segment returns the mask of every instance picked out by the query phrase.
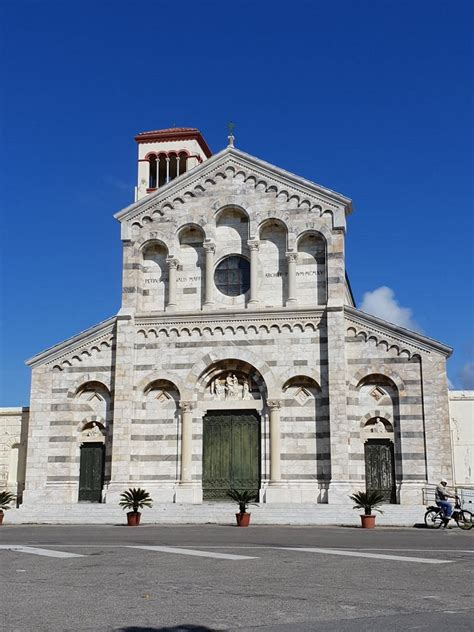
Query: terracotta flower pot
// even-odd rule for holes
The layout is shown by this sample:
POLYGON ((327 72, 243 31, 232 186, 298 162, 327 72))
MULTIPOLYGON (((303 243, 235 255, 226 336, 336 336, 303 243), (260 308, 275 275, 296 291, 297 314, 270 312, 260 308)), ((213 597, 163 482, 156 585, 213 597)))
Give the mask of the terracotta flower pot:
POLYGON ((236 516, 237 526, 240 527, 247 527, 249 526, 250 518, 251 514, 249 513, 237 513, 236 516))
POLYGON ((4 514, 3 510, 0 510, 0 526, 3 522, 4 514))
POLYGON ((127 515, 127 522, 128 526, 137 526, 140 524, 140 520, 141 514, 140 512, 128 512, 127 515))
POLYGON ((361 520, 361 524, 362 528, 374 528, 375 526, 375 522, 376 516, 374 515, 362 515, 360 516, 361 520))

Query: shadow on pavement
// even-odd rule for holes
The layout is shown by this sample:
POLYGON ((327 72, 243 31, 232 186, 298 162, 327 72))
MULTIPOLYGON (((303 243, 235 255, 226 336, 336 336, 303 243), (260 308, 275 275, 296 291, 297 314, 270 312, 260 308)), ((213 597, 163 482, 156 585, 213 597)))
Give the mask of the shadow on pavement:
POLYGON ((121 628, 116 629, 116 632, 218 632, 217 630, 203 626, 190 624, 186 624, 182 625, 162 627, 144 627, 136 626, 121 628))

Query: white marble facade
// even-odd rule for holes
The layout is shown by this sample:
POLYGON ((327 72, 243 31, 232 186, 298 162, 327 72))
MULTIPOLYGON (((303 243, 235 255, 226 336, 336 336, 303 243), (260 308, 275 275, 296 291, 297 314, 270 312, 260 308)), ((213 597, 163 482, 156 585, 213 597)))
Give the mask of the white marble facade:
POLYGON ((135 203, 117 213, 123 244, 123 280, 122 307, 117 315, 29 360, 32 374, 25 503, 78 502, 80 447, 88 440, 100 441, 105 447, 104 500, 114 502, 126 486, 143 486, 160 501, 201 503, 203 415, 214 410, 255 410, 260 419, 260 501, 265 502, 347 503, 349 492, 365 488, 364 442, 377 436, 393 444, 397 503, 419 503, 425 483, 452 477, 447 387, 445 362, 452 349, 436 341, 361 312, 354 305, 345 269, 346 216, 352 211, 351 200, 229 146, 212 157, 198 130, 163 130, 139 136, 139 178, 135 203), (150 174, 150 162, 185 150, 190 161, 159 187, 150 174))

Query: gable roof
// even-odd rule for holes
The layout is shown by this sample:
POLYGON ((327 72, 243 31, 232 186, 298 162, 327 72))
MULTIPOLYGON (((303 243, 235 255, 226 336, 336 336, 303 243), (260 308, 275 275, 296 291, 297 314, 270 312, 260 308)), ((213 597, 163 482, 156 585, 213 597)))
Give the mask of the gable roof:
POLYGON ((229 146, 202 163, 173 180, 153 193, 126 207, 113 216, 122 223, 132 220, 150 207, 155 207, 164 202, 188 188, 193 188, 198 182, 202 178, 228 166, 238 167, 249 170, 259 177, 274 185, 279 189, 284 188, 304 196, 326 202, 332 207, 343 208, 346 216, 352 212, 352 201, 343 195, 271 164, 235 148, 229 146))

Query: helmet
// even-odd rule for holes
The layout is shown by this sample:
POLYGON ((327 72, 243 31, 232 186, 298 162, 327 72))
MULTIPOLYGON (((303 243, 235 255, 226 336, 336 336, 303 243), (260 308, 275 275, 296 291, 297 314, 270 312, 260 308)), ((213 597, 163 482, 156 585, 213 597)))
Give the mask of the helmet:
POLYGON ((442 483, 446 484, 448 483, 447 479, 443 478, 439 481, 442 483))

